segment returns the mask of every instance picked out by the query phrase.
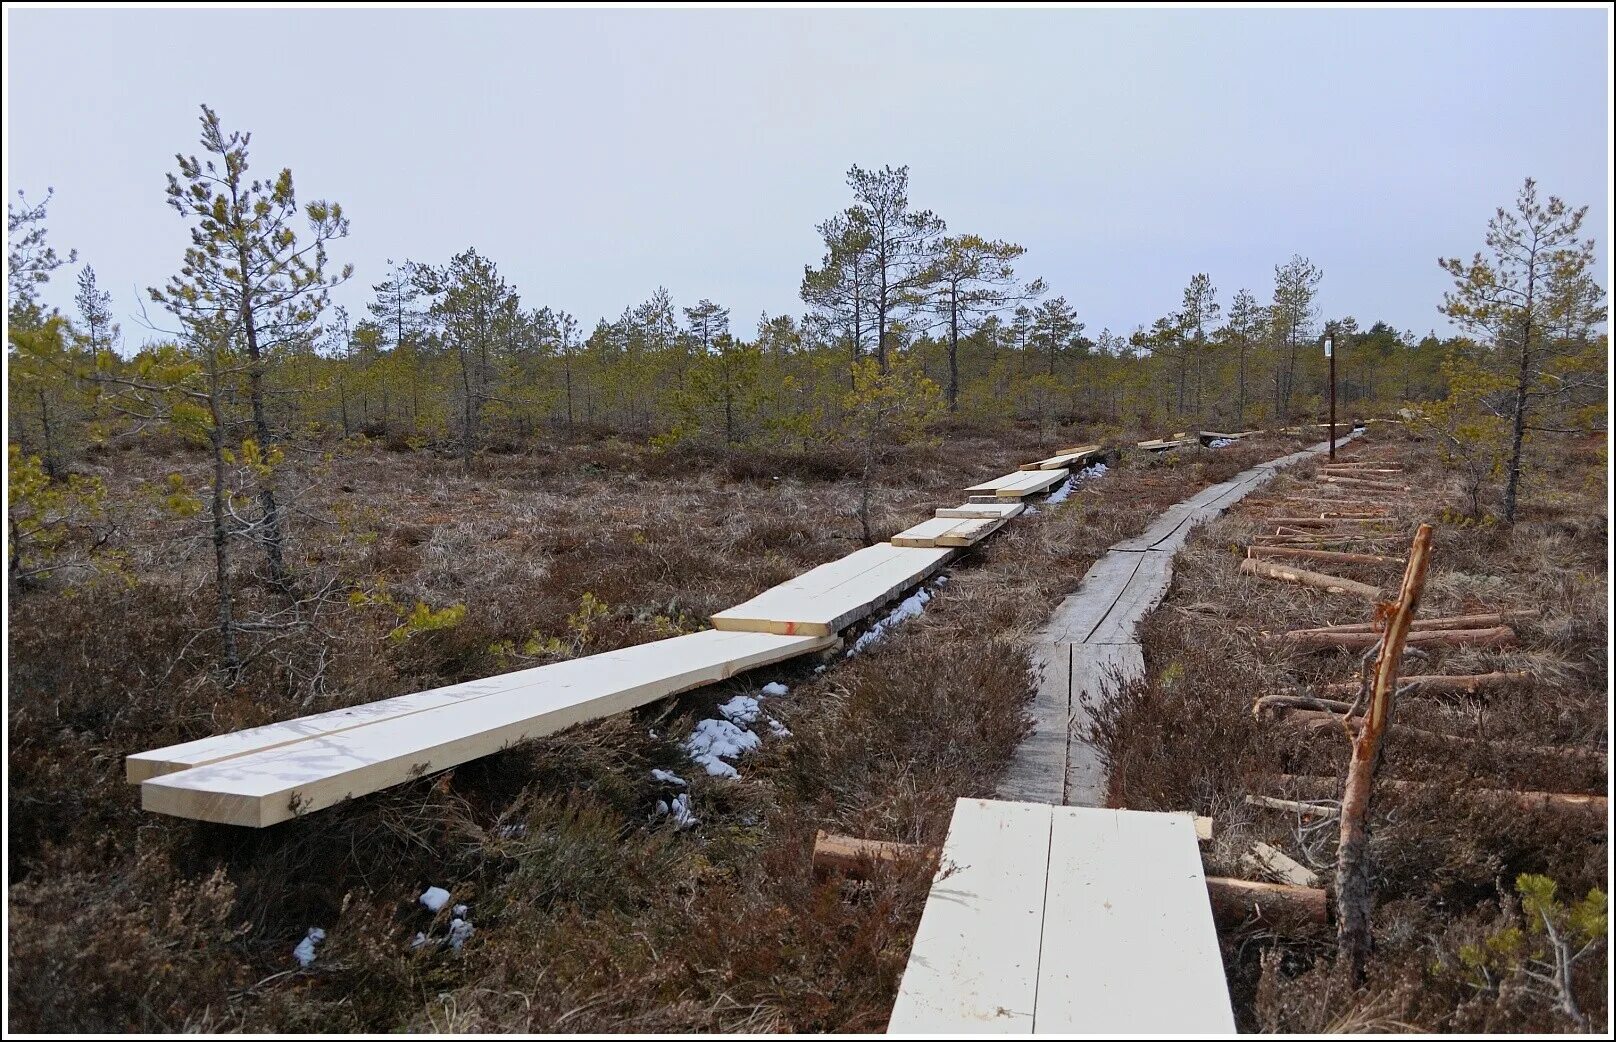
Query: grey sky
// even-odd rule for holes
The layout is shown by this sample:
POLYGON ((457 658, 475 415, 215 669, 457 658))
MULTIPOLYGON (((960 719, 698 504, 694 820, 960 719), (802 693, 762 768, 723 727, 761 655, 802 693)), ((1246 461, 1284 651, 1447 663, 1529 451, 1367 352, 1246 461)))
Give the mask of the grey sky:
MULTIPOLYGON (((470 244, 495 259, 529 304, 569 309, 588 327, 667 286, 681 307, 706 296, 732 308, 737 331, 749 336, 759 311, 798 313, 801 268, 822 253, 813 225, 849 202, 843 178, 848 165, 910 164, 912 202, 938 211, 954 230, 1007 238, 1029 247, 1023 268, 1075 303, 1090 332, 1127 331, 1172 309, 1192 273, 1209 271, 1224 303, 1243 285, 1268 298, 1273 265, 1300 251, 1324 268, 1323 311, 1420 329, 1443 328, 1436 307, 1447 281, 1434 259, 1479 249, 1486 219, 1527 177, 1589 211, 1607 288, 1607 14, 1602 11, 499 11, 8 11, 8 187, 36 197, 52 184, 51 241, 95 266, 134 344, 137 292, 174 270, 185 243, 184 222, 164 204, 163 183, 176 151, 195 152, 198 103, 211 103, 230 127, 250 129, 259 173, 291 166, 302 197, 342 201, 353 231, 332 253, 358 270, 337 298, 358 310, 389 257, 441 262, 470 244)), ((47 296, 65 309, 73 291, 69 274, 47 296)))

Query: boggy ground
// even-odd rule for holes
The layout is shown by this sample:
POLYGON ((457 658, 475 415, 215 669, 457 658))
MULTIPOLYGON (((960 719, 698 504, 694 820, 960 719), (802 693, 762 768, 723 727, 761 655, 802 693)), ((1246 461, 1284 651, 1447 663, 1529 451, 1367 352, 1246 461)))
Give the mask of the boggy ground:
MULTIPOLYGON (((707 614, 858 546, 856 460, 829 449, 806 454, 659 452, 608 440, 483 458, 469 477, 456 461, 351 443, 292 461, 287 484, 299 488, 292 550, 305 601, 294 614, 241 553, 247 660, 240 676, 221 676, 211 623, 210 550, 196 522, 164 507, 167 474, 198 475, 204 463, 186 450, 141 445, 91 458, 85 466, 107 480, 118 574, 14 594, 10 614, 10 1028, 20 1031, 191 1030, 870 1031, 883 1027, 928 886, 924 869, 899 869, 856 889, 812 878, 809 855, 815 830, 940 843, 955 797, 988 795, 1028 725, 1025 642, 1108 543, 1140 531, 1159 509, 1302 442, 1268 439, 1215 450, 1187 449, 1160 458, 1129 454, 1102 479, 1012 524, 955 563, 924 612, 855 657, 785 665, 563 733, 261 832, 145 815, 122 775, 126 753, 700 628, 707 614), (792 688, 764 706, 790 730, 740 761, 738 781, 707 777, 680 743, 718 704, 767 680, 792 688), (685 790, 651 776, 657 767, 686 778, 697 825, 683 830, 653 808, 685 790), (329 931, 312 968, 298 969, 291 951, 312 925, 329 931), (465 904, 475 932, 458 951, 443 944, 454 905, 465 904), (416 901, 429 884, 451 889, 452 903, 435 916, 416 901), (438 621, 408 620, 420 602, 438 621)), ((962 499, 959 489, 1055 448, 1032 434, 953 432, 936 445, 892 450, 880 461, 873 522, 879 539, 962 499)))
MULTIPOLYGON (((1422 616, 1537 609, 1541 616, 1515 625, 1521 640, 1513 649, 1439 649, 1406 661, 1404 674, 1530 670, 1535 680, 1477 697, 1410 697, 1398 701, 1395 723, 1473 740, 1465 745, 1392 735, 1378 777, 1436 783, 1418 798, 1379 789, 1372 813, 1376 946, 1366 988, 1348 987, 1336 964, 1333 926, 1315 936, 1277 936, 1259 923, 1223 932, 1224 953, 1242 1029, 1309 1033, 1340 1030, 1533 1031, 1602 1030, 1608 1025, 1606 931, 1601 898, 1577 905, 1607 879, 1608 837, 1604 815, 1531 812, 1475 801, 1464 794, 1478 788, 1607 794, 1607 530, 1603 451, 1599 444, 1561 439, 1537 447, 1521 519, 1513 528, 1461 517, 1464 497, 1429 445, 1381 427, 1343 456, 1403 461, 1415 493, 1390 499, 1400 539, 1381 552, 1401 556, 1418 520, 1437 523, 1422 616), (1575 952, 1591 934, 1597 938, 1573 966, 1569 1003, 1542 978, 1554 961, 1535 901, 1516 888, 1522 874, 1546 875, 1557 887, 1551 912, 1575 952), (1545 746, 1581 754, 1543 753, 1545 746)), ((1238 573, 1245 546, 1284 497, 1309 494, 1310 464, 1298 468, 1200 532, 1180 557, 1171 593, 1144 626, 1148 678, 1106 712, 1097 734, 1111 771, 1111 801, 1118 806, 1212 814, 1219 834, 1206 855, 1209 873, 1257 878, 1239 859, 1255 839, 1274 844, 1333 884, 1337 826, 1246 804, 1246 794, 1293 795, 1267 779, 1276 774, 1344 776, 1348 745, 1340 731, 1300 732, 1253 716, 1255 697, 1356 678, 1360 652, 1289 652, 1258 641, 1259 633, 1368 619, 1368 602, 1238 573)), ((1396 590, 1402 566, 1340 566, 1295 563, 1396 590)))

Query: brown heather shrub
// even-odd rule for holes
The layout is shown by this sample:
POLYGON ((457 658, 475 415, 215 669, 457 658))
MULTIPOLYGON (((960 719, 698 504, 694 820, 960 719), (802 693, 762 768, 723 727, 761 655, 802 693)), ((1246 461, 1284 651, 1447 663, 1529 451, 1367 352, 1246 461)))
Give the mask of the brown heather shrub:
MULTIPOLYGON (((1254 925, 1222 932, 1225 961, 1241 1029, 1303 1033, 1354 1031, 1543 1032, 1574 1027, 1549 1000, 1515 976, 1496 989, 1478 989, 1460 970, 1457 951, 1511 922, 1514 881, 1523 873, 1545 874, 1573 898, 1606 884, 1609 838, 1598 815, 1518 813, 1461 797, 1466 789, 1498 787, 1607 794, 1607 672, 1606 561, 1587 533, 1604 532, 1602 484, 1588 479, 1598 457, 1570 452, 1537 470, 1541 499, 1512 530, 1492 524, 1439 524, 1422 615, 1537 609, 1542 617, 1518 625, 1521 646, 1503 650, 1435 649, 1404 663, 1405 674, 1531 669, 1535 681, 1477 697, 1406 697, 1396 705, 1395 723, 1503 744, 1464 747, 1393 733, 1378 777, 1433 783, 1434 789, 1413 793, 1377 789, 1371 847, 1376 901, 1371 979, 1361 991, 1344 984, 1334 960, 1334 932, 1281 938, 1254 925), (1596 755, 1569 761, 1526 746, 1578 746, 1596 755)), ((1365 603, 1237 573, 1239 558, 1270 503, 1307 488, 1310 464, 1296 469, 1196 535, 1177 561, 1172 590, 1143 628, 1148 676, 1101 711, 1093 735, 1109 768, 1112 805, 1213 814, 1218 837, 1206 852, 1208 872, 1250 877, 1239 857, 1255 839, 1272 843, 1316 870, 1329 888, 1334 874, 1336 825, 1302 826, 1292 815, 1245 806, 1246 792, 1286 795, 1261 779, 1278 773, 1343 777, 1349 748, 1335 732, 1298 733, 1252 717, 1254 698, 1357 676, 1358 656, 1339 652, 1287 652, 1258 642, 1258 633, 1367 619, 1365 603)), ((1379 432, 1347 457, 1399 459, 1417 490, 1394 511, 1403 531, 1459 502, 1458 489, 1423 446, 1379 432)), ((1578 1002, 1594 1026, 1606 1025, 1607 952, 1601 948, 1578 965, 1578 1002)), ((1325 569, 1395 590, 1400 567, 1325 569)))

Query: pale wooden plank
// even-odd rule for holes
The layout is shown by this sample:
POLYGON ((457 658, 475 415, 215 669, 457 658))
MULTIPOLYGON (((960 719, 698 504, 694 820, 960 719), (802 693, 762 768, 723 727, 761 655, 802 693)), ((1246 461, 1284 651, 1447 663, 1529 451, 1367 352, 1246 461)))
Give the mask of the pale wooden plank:
POLYGON ((946 518, 995 518, 1008 519, 1017 516, 1026 508, 1021 502, 997 500, 996 496, 992 502, 980 503, 969 502, 956 507, 940 508, 936 511, 936 516, 946 518))
POLYGON ((889 1033, 1026 1033, 1033 1027, 1050 836, 1051 806, 962 798, 957 801, 936 878, 930 891, 888 1026, 889 1033))
POLYGON ((711 621, 719 630, 743 630, 791 635, 823 636, 835 633, 862 618, 907 589, 923 581, 946 563, 955 551, 948 548, 899 547, 880 542, 801 574, 747 601, 713 615, 711 621))
POLYGON ((1035 695, 1029 709, 1034 729, 1019 745, 996 790, 1000 799, 1058 805, 1064 802, 1071 717, 1071 671, 1072 645, 1065 643, 1036 643, 1028 650, 1035 695))
POLYGON ((1043 492, 1065 481, 1070 471, 1062 467, 1056 469, 1018 472, 1018 480, 1001 485, 995 490, 995 494, 1002 498, 1023 498, 1043 492))
POLYGON ((777 636, 772 634, 706 631, 541 667, 539 683, 385 720, 150 779, 141 785, 146 810, 212 822, 263 827, 495 752, 510 744, 556 732, 574 724, 618 713, 758 667, 831 646, 835 638, 777 636))
POLYGON ((966 547, 974 545, 1006 524, 1004 519, 981 518, 983 519, 963 519, 936 539, 937 545, 951 547, 966 547))
POLYGON ((1048 889, 1043 918, 1037 1005, 1031 1030, 1039 1033, 1126 1034, 1233 1034, 1235 1025, 1193 821, 1184 814, 1081 808, 1055 808, 1051 818, 1048 889))
POLYGON ((1020 469, 1025 472, 1049 469, 1070 468, 1086 454, 1081 452, 1064 452, 1044 459, 1021 465, 1020 469))
POLYGON ((1014 483, 1022 478, 1023 472, 1019 470, 964 488, 966 493, 996 493, 998 489, 1014 483))
POLYGON ((894 535, 890 541, 894 546, 911 547, 932 547, 938 545, 938 539, 961 523, 960 519, 935 517, 921 522, 894 535))
POLYGON ((241 730, 126 756, 126 780, 131 783, 224 760, 411 714, 542 683, 550 666, 541 666, 397 696, 350 707, 241 730))

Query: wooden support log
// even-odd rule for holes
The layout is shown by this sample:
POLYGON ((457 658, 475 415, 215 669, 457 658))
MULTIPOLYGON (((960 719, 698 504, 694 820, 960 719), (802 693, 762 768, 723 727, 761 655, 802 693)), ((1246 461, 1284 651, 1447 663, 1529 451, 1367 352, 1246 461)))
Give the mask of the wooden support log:
POLYGON ((1254 921, 1280 932, 1306 932, 1329 923, 1327 892, 1322 889, 1211 876, 1206 879, 1209 897, 1215 920, 1227 929, 1254 921))
POLYGON ((1337 714, 1344 714, 1352 710, 1352 703, 1331 699, 1320 698, 1302 695, 1268 695, 1255 698, 1253 705, 1253 715, 1260 719, 1283 716, 1292 710, 1309 710, 1337 714))
POLYGON ((1313 870, 1295 860, 1278 848, 1263 842, 1255 842, 1242 860, 1243 867, 1271 875, 1280 882, 1295 886, 1314 888, 1319 887, 1319 877, 1313 870))
MULTIPOLYGON (((1411 645, 1442 647, 1470 646, 1499 648, 1513 645, 1516 641, 1516 632, 1506 625, 1492 628, 1468 630, 1414 630, 1408 634, 1407 643, 1411 645)), ((1369 632, 1314 632, 1264 634, 1260 639, 1267 643, 1284 644, 1301 648, 1320 648, 1365 649, 1375 646, 1380 640, 1380 634, 1369 632)))
MULTIPOLYGON (((1399 738, 1473 749, 1479 748, 1507 754, 1578 763, 1602 763, 1607 755, 1604 751, 1585 747, 1534 745, 1437 732, 1401 724, 1392 724, 1389 732, 1399 738)), ((1286 725, 1312 732, 1347 734, 1361 729, 1362 718, 1359 714, 1347 719, 1342 715, 1352 708, 1349 704, 1335 701, 1295 698, 1296 703, 1313 702, 1319 705, 1286 705, 1278 701, 1291 696, 1268 696, 1260 701, 1259 713, 1277 717, 1286 725)))
POLYGON ((1248 556, 1256 558, 1286 558, 1369 565, 1378 565, 1401 564, 1400 559, 1387 556, 1324 550, 1304 547, 1261 546, 1255 545, 1248 547, 1248 556))
POLYGON ((1398 493, 1411 491, 1408 486, 1398 485, 1388 482, 1359 478, 1325 474, 1318 479, 1326 483, 1343 485, 1355 488, 1372 489, 1378 491, 1398 493))
POLYGON ((1269 809, 1282 810, 1295 813, 1305 818, 1334 819, 1339 817, 1339 807, 1324 804, 1312 803, 1254 794, 1246 794, 1243 799, 1247 805, 1269 809))
MULTIPOLYGON (((1383 779, 1377 781, 1377 788, 1407 796, 1439 793, 1449 798, 1529 812, 1584 813, 1601 818, 1605 817, 1608 801, 1604 795, 1527 790, 1513 790, 1450 786, 1433 783, 1383 779)), ((1280 774, 1270 777, 1274 787, 1302 795, 1335 795, 1341 790, 1341 779, 1330 777, 1280 774)))
POLYGON ((821 830, 816 833, 812 856, 812 864, 816 874, 842 874, 854 878, 867 878, 876 864, 890 864, 908 859, 935 857, 937 849, 923 845, 899 842, 863 839, 828 833, 821 830))
MULTIPOLYGON (((1445 693, 1469 694, 1489 689, 1533 682, 1534 676, 1530 671, 1500 671, 1483 674, 1471 675, 1419 675, 1401 678, 1399 693, 1419 695, 1445 693)), ((1323 685, 1323 693, 1355 695, 1361 686, 1356 682, 1340 682, 1323 685)))
POLYGON ((1357 581, 1300 569, 1291 568, 1268 561, 1251 558, 1241 561, 1240 571, 1244 573, 1304 585, 1333 593, 1347 594, 1364 598, 1373 602, 1381 599, 1382 593, 1380 589, 1357 581))
MULTIPOLYGON (((1413 620, 1412 626, 1413 630, 1465 630, 1510 625, 1539 616, 1540 612, 1533 609, 1511 612, 1483 613, 1413 620)), ((1350 633, 1373 632, 1378 623, 1372 622, 1358 622, 1290 631, 1296 633, 1350 633)))
POLYGON ((1264 523, 1279 526, 1288 526, 1310 528, 1327 528, 1340 526, 1380 524, 1390 519, 1380 516, 1366 517, 1319 516, 1317 517, 1273 517, 1265 519, 1264 523))

